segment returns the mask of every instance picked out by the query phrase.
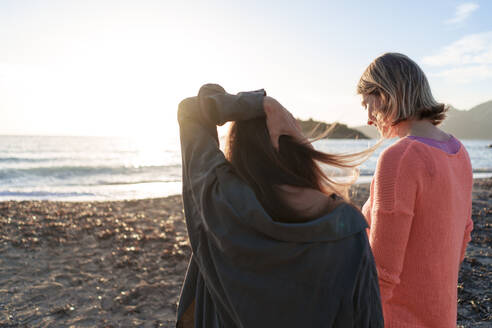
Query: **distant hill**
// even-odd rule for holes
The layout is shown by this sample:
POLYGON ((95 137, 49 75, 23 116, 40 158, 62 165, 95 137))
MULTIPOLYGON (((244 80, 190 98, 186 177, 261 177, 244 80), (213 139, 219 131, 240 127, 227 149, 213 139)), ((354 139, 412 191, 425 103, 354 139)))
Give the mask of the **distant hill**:
MULTIPOLYGON (((333 129, 325 138, 338 139, 369 139, 365 134, 359 131, 353 129, 344 124, 337 123, 333 129)), ((306 121, 298 120, 301 126, 303 133, 311 137, 315 137, 319 135, 324 132, 332 126, 332 124, 328 124, 310 119, 306 121)))
POLYGON ((378 139, 379 137, 379 133, 375 127, 373 126, 366 125, 362 126, 352 127, 353 129, 365 134, 367 136, 372 139, 378 139))
POLYGON ((442 129, 448 133, 453 134, 455 137, 463 139, 492 139, 492 100, 474 107, 467 111, 458 110, 451 107, 447 114, 447 117, 442 124, 442 129))
MULTIPOLYGON (((452 107, 451 106, 447 113, 447 117, 441 125, 440 127, 445 131, 460 139, 488 139, 492 140, 492 100, 476 106, 468 110, 458 110, 452 107)), ((354 127, 352 128, 372 138, 378 138, 379 136, 376 128, 367 125, 354 127)))

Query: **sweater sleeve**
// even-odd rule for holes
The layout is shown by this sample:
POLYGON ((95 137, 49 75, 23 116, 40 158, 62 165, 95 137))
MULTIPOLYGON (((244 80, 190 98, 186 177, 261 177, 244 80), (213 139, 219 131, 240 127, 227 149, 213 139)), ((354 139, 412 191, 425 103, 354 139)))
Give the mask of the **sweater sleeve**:
POLYGON ((369 197, 363 206, 361 210, 368 225, 368 227, 366 231, 369 237, 370 234, 371 218, 371 211, 373 204, 372 199, 373 199, 372 195, 374 194, 374 180, 372 180, 370 186, 370 195, 369 197))
POLYGON ((376 263, 379 279, 381 298, 383 305, 391 298, 395 286, 399 284, 414 213, 415 203, 419 186, 419 180, 418 176, 422 173, 414 154, 410 155, 411 145, 400 143, 385 150, 378 161, 373 184, 372 205, 370 213, 371 223, 369 239, 376 263))

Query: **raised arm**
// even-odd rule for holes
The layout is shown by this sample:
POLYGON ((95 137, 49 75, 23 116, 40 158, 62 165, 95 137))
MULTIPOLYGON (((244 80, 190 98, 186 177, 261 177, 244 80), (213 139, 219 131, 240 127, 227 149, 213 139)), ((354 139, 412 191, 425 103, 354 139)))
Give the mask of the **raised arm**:
POLYGON ((214 174, 214 169, 227 163, 223 154, 220 150, 216 126, 221 125, 228 121, 246 120, 264 116, 263 101, 265 94, 264 90, 240 93, 236 95, 227 94, 220 85, 206 84, 200 90, 198 96, 185 99, 179 104, 178 113, 178 120, 180 128, 183 174, 183 189, 189 189, 199 185, 208 177, 214 174))

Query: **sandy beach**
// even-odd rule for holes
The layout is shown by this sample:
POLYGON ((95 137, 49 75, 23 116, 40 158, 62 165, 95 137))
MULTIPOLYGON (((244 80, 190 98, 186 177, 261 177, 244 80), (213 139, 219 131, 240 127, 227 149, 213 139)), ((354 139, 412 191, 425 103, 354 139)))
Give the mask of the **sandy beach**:
MULTIPOLYGON (((190 254, 180 195, 164 198, 123 201, 99 202, 86 202, 12 201, 0 203, 0 327, 174 327, 176 305, 190 254)), ((473 219, 475 226, 465 260, 461 268, 458 287, 459 297, 458 322, 461 327, 489 327, 492 321, 492 313, 490 297, 492 286, 492 178, 475 180, 473 196, 473 219)), ((360 206, 368 197, 368 185, 359 185, 353 189, 354 203, 360 206)))

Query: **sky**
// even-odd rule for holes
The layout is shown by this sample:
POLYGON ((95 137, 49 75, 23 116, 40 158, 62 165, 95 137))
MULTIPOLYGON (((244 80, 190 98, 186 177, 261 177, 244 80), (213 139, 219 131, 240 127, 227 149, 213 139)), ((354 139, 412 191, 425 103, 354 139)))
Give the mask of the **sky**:
POLYGON ((111 1, 107 0, 61 1, 0 0, 0 134, 169 136, 177 134, 176 110, 180 99, 196 95, 200 86, 205 83, 219 83, 230 93, 263 88, 299 118, 341 122, 353 126, 366 124, 366 117, 355 89, 361 74, 373 59, 386 52, 401 52, 415 60, 426 73, 436 99, 460 109, 467 109, 492 99, 492 1, 296 1, 175 1, 111 1))

